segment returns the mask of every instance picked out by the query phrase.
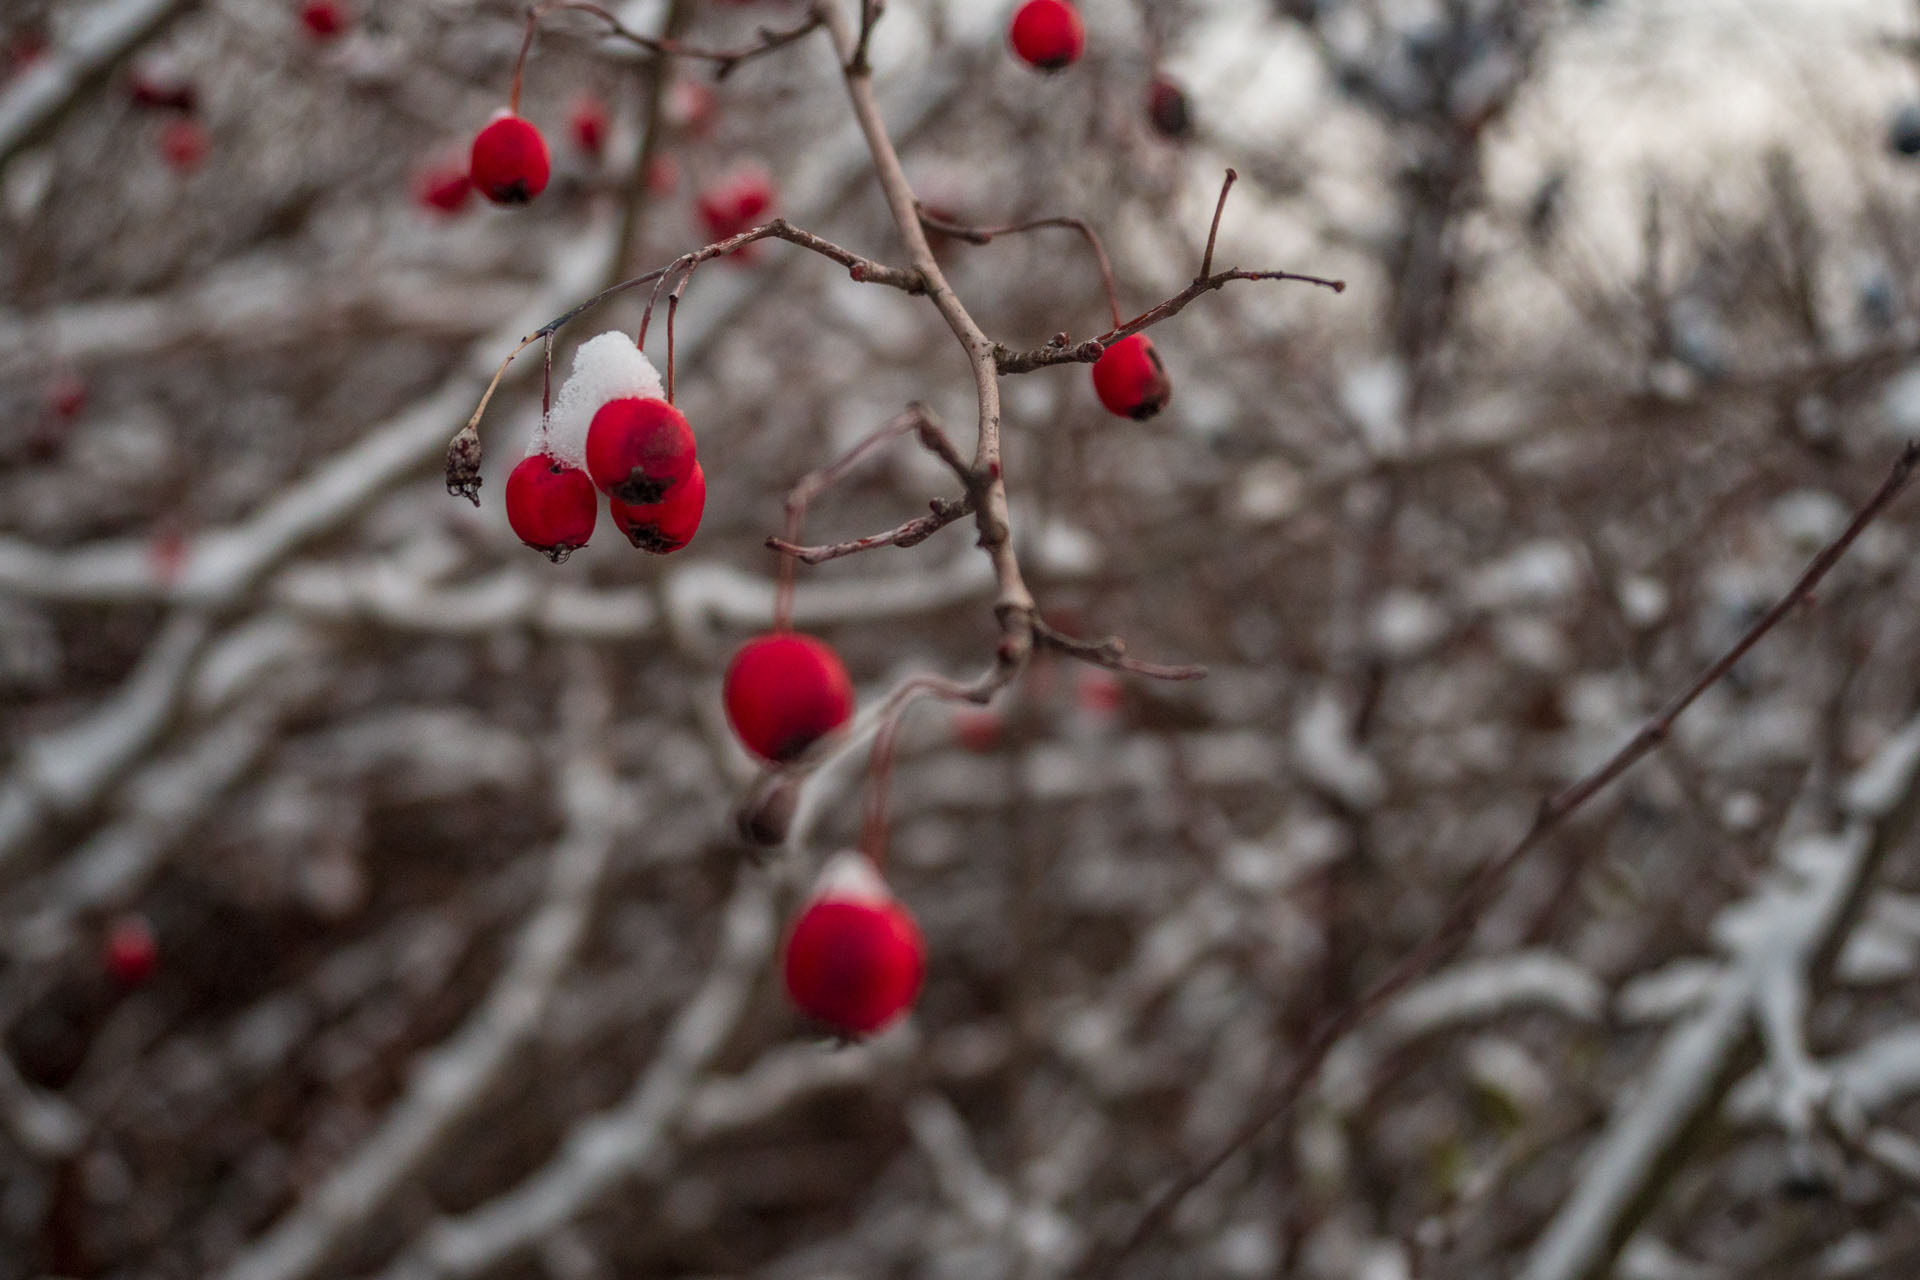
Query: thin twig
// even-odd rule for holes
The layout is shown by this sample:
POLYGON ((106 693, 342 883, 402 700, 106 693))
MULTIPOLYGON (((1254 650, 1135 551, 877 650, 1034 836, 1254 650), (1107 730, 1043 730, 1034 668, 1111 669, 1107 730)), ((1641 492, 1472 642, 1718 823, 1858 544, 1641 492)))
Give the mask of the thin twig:
POLYGON ((970 496, 957 499, 932 499, 929 514, 914 517, 887 531, 834 544, 804 546, 778 536, 770 536, 765 540, 768 548, 808 565, 816 565, 864 551, 890 546, 904 549, 919 545, 940 530, 972 513, 974 507, 970 496))
MULTIPOLYGON (((1206 279, 1212 274, 1211 270, 1218 232, 1228 195, 1238 176, 1236 171, 1230 166, 1226 171, 1210 227, 1202 260, 1197 279, 1206 279)), ((1116 327, 1119 322, 1116 316, 1116 327)))
POLYGON ((1169 665, 1152 663, 1128 657, 1126 642, 1117 636, 1098 641, 1083 641, 1059 631, 1038 618, 1034 625, 1036 646, 1059 652, 1075 659, 1111 670, 1169 681, 1190 681, 1204 678, 1207 674, 1206 666, 1185 664, 1169 665))
POLYGON ((1111 262, 1100 238, 1088 223, 1076 218, 1050 217, 997 227, 981 228, 958 223, 936 215, 921 207, 918 217, 924 226, 937 232, 978 245, 986 245, 999 236, 1049 228, 1064 228, 1074 230, 1086 239, 1096 259, 1109 305, 1113 324, 1117 329, 1123 322, 1111 262))
POLYGON ((529 9, 526 35, 514 74, 512 108, 517 114, 521 69, 540 18, 553 11, 572 11, 586 13, 606 23, 609 29, 606 34, 657 55, 670 55, 715 63, 715 79, 723 79, 743 63, 799 41, 822 26, 820 15, 812 14, 796 26, 784 29, 759 28, 755 43, 735 49, 710 49, 687 44, 675 39, 650 36, 627 27, 613 14, 600 5, 572 0, 548 0, 529 9))
POLYGON ((1149 1204, 1130 1233, 1115 1250, 1091 1260, 1078 1275, 1111 1275, 1120 1263, 1166 1227, 1180 1204, 1228 1161, 1291 1111, 1308 1084, 1314 1079, 1332 1048, 1388 999, 1450 957, 1469 937, 1474 924, 1515 869, 1561 822, 1666 740, 1678 718, 1787 616, 1802 604, 1853 544, 1909 484, 1920 461, 1920 441, 1906 446, 1881 485, 1843 531, 1813 559, 1792 587, 1725 652, 1664 706, 1607 761, 1543 801, 1530 827, 1508 851, 1485 866, 1458 895, 1437 927, 1367 990, 1320 1022, 1290 1069, 1252 1114, 1210 1153, 1183 1172, 1149 1204))

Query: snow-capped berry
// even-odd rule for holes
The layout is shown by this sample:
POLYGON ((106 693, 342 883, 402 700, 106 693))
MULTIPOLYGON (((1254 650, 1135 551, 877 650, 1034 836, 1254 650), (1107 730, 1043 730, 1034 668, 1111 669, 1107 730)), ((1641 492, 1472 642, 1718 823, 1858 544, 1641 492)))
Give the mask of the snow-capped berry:
POLYGON ((414 181, 414 196, 419 206, 430 211, 451 216, 460 212, 467 206, 473 191, 472 182, 465 167, 455 164, 438 164, 419 171, 414 181))
POLYGON ((631 505, 658 504, 690 476, 696 464, 695 439, 684 417, 672 406, 660 399, 628 397, 609 401, 596 411, 589 425, 585 442, 586 469, 596 486, 611 497, 631 505))
MULTIPOLYGON (((775 192, 771 178, 763 169, 749 166, 712 185, 697 196, 696 208, 701 224, 709 239, 715 241, 723 240, 758 226, 772 211, 775 201, 775 192)), ((735 256, 744 263, 752 257, 755 246, 749 245, 737 250, 735 256)))
POLYGON ((1045 71, 1059 70, 1078 60, 1084 49, 1085 37, 1083 23, 1075 6, 1067 0, 1029 0, 1016 12, 1009 29, 1009 41, 1016 55, 1028 64, 1045 71))
POLYGON ((703 470, 697 461, 685 481, 677 485, 657 504, 628 504, 617 498, 609 498, 610 511, 615 524, 636 548, 657 554, 667 554, 685 547, 697 532, 705 506, 706 486, 703 470))
POLYGON ((104 964, 110 976, 123 987, 133 987, 143 984, 153 976, 158 967, 158 951, 156 938, 148 922, 141 915, 129 914, 118 918, 110 926, 104 946, 104 964))
POLYGON ((863 854, 843 854, 831 862, 787 938, 782 966, 787 993, 801 1011, 847 1036, 868 1035, 883 1028, 909 1010, 922 985, 925 968, 925 943, 913 916, 893 897, 863 854))
POLYGON ((522 460, 509 475, 505 485, 505 504, 510 527, 525 544, 548 555, 557 564, 573 551, 587 544, 597 520, 597 495, 586 473, 544 453, 533 453, 522 460))
POLYGON ((471 147, 470 174, 474 187, 490 200, 503 205, 527 204, 546 188, 550 175, 550 158, 544 139, 532 123, 517 115, 503 112, 477 134, 471 147))
POLYGON ((210 149, 210 140, 206 130, 196 119, 181 118, 167 122, 159 136, 159 146, 165 162, 177 173, 187 175, 197 171, 204 162, 210 149))
POLYGON ((725 675, 722 696, 729 722, 747 750, 768 761, 780 764, 798 757, 821 738, 845 724, 853 714, 855 697, 851 680, 834 650, 816 637, 784 632, 765 635, 748 642, 736 653, 725 675))
POLYGON ((570 138, 576 148, 589 157, 598 159, 603 151, 610 122, 607 106, 596 96, 588 92, 576 99, 569 113, 568 128, 570 138))
POLYGON ((340 0, 305 0, 300 9, 299 18, 312 38, 322 41, 330 40, 345 33, 351 24, 351 17, 340 0))
POLYGON ((1137 420, 1145 420, 1159 413, 1171 400, 1171 382, 1151 341, 1145 334, 1135 334, 1110 345, 1092 368, 1092 377, 1098 397, 1110 412, 1137 420))
POLYGON ((1158 77, 1150 84, 1147 97, 1147 112, 1150 123, 1157 132, 1170 140, 1183 141, 1191 137, 1193 130, 1193 119, 1188 97, 1178 85, 1164 77, 1158 77))

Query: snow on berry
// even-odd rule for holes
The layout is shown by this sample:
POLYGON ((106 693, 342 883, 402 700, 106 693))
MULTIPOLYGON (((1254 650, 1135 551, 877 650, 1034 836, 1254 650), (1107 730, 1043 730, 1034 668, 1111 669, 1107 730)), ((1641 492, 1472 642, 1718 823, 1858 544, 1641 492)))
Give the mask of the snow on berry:
POLYGON ((925 976, 925 943, 913 915, 893 896, 866 855, 849 851, 830 860, 787 938, 782 961, 783 978, 790 998, 801 1011, 850 1037, 871 1034, 893 1022, 911 1007, 925 976))
POLYGON ((630 398, 662 399, 665 391, 657 370, 626 333, 613 329, 588 340, 576 350, 569 373, 554 402, 551 414, 536 434, 530 452, 547 452, 569 465, 586 468, 586 441, 593 418, 603 406, 614 400, 630 398))

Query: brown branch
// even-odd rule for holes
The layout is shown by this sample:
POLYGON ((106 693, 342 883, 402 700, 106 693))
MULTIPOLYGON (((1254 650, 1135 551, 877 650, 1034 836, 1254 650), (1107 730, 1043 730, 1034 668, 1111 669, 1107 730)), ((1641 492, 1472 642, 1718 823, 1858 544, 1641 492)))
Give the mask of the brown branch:
POLYGON ((768 548, 808 565, 816 565, 864 551, 890 546, 904 549, 919 545, 940 530, 972 513, 974 509, 971 497, 956 499, 932 499, 929 514, 913 518, 890 530, 839 543, 810 546, 803 546, 778 536, 769 536, 764 543, 768 548))
POLYGON ((1036 647, 1048 649, 1093 665, 1120 672, 1169 681, 1188 681, 1202 679, 1207 675, 1207 668, 1200 665, 1181 664, 1175 665, 1156 664, 1128 657, 1126 641, 1116 636, 1097 641, 1086 641, 1064 634, 1040 619, 1035 619, 1034 636, 1036 647))
POLYGON ((1197 278, 1204 279, 1210 276, 1218 232, 1229 193, 1238 176, 1235 170, 1230 167, 1225 171, 1225 176, 1217 201, 1197 278))
POLYGON ((1047 217, 999 227, 983 228, 957 223, 930 213, 923 207, 919 207, 919 218, 924 227, 976 245, 986 245, 999 236, 1049 228, 1062 228, 1074 230, 1086 240, 1094 255, 1101 275, 1114 326, 1118 327, 1123 323, 1111 262, 1100 238, 1090 225, 1080 219, 1064 217, 1047 217))
POLYGON ((1920 442, 1907 444, 1884 481, 1844 530, 1815 557, 1789 590, 1719 658, 1657 711, 1610 759, 1543 801, 1532 824, 1509 850, 1482 868, 1456 898, 1437 927, 1367 990, 1320 1022, 1290 1069, 1246 1120, 1213 1151, 1186 1170, 1150 1202, 1133 1229, 1115 1250, 1091 1258, 1077 1276, 1111 1275, 1122 1262, 1166 1227, 1180 1204, 1236 1154, 1290 1113, 1334 1047, 1388 1000, 1450 958, 1469 937, 1480 916, 1517 867, 1565 819, 1665 741, 1679 717, 1773 629, 1804 602, 1858 538, 1907 487, 1920 463, 1920 442))
POLYGON ((811 14, 796 26, 784 29, 759 28, 754 44, 732 49, 703 48, 675 39, 649 36, 626 27, 615 15, 599 5, 571 0, 548 0, 528 10, 528 28, 514 76, 513 109, 517 111, 520 71, 539 19, 551 11, 580 11, 597 18, 608 25, 607 36, 619 39, 656 55, 670 55, 714 63, 714 79, 723 79, 743 63, 795 43, 822 26, 819 14, 811 14))

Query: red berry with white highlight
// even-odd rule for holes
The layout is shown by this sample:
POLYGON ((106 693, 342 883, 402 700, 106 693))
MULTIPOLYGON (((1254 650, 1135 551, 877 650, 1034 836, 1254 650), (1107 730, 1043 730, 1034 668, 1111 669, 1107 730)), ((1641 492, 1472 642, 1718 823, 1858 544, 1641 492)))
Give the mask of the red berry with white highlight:
POLYGON ((1075 6, 1066 0, 1029 0, 1016 12, 1009 29, 1009 41, 1016 55, 1029 64, 1044 71, 1057 71, 1077 61, 1084 51, 1085 37, 1083 22, 1075 6))
POLYGON ((656 554, 667 554, 685 547, 697 532, 704 510, 706 495, 706 483, 703 470, 697 461, 685 482, 674 487, 661 502, 650 504, 627 504, 616 498, 609 499, 611 515, 616 525, 635 547, 656 554))
POLYGON ((607 402, 593 415, 585 439, 585 462, 593 484, 613 498, 631 505, 658 504, 690 476, 696 464, 695 440, 687 421, 674 407, 659 399, 630 397, 607 402))
POLYGON ((104 949, 104 962, 109 975, 123 987, 135 987, 143 984, 153 976, 158 966, 158 951, 156 938, 148 922, 142 916, 131 914, 116 919, 109 928, 104 949))
POLYGON ((787 993, 801 1011, 848 1037, 872 1034, 896 1020, 910 1008, 925 978, 925 943, 913 916, 892 895, 864 854, 848 853, 830 861, 812 897, 796 921, 785 945, 782 967, 787 993))
POLYGON ((529 546, 548 555, 557 564, 572 552, 586 545, 596 524, 598 499, 588 474, 547 454, 531 454, 516 465, 505 483, 505 503, 509 523, 515 534, 529 546))
POLYGON ((474 139, 470 157, 470 177, 476 189, 493 202, 504 205, 527 204, 546 188, 550 175, 550 158, 545 141, 535 126, 520 116, 503 113, 482 129, 474 139))
POLYGON ((1096 392, 1103 405, 1114 414, 1138 420, 1148 419, 1159 413, 1171 400, 1171 383, 1163 364, 1150 339, 1143 334, 1135 334, 1110 345, 1092 368, 1092 376, 1096 392))
POLYGON ((206 130, 198 121, 190 118, 172 120, 162 129, 159 139, 161 153, 168 166, 181 175, 188 175, 198 170, 204 162, 210 149, 210 140, 206 130))
POLYGON ((798 757, 820 739, 846 723, 853 715, 855 696, 851 681, 835 650, 814 637, 784 632, 757 637, 741 648, 731 662, 723 683, 723 699, 730 724, 747 749, 768 762, 783 763, 798 757))

